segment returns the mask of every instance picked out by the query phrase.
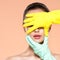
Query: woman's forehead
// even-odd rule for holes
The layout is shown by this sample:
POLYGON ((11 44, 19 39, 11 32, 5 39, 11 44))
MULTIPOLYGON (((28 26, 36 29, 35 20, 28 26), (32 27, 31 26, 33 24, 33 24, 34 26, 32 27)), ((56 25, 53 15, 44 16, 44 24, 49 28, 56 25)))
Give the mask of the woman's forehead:
POLYGON ((43 12, 43 10, 38 8, 37 9, 33 9, 28 11, 27 13, 34 13, 39 12, 43 12))

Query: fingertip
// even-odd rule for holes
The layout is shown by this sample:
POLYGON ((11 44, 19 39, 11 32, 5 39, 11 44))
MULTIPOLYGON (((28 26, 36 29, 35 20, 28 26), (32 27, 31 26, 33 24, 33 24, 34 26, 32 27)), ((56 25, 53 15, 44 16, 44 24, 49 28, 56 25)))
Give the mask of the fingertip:
POLYGON ((31 15, 31 13, 27 14, 26 13, 26 17, 30 17, 31 15))
POLYGON ((30 13, 26 14, 26 17, 31 17, 35 15, 35 13, 30 13))
POLYGON ((23 23, 23 27, 26 28, 26 25, 24 24, 23 23))

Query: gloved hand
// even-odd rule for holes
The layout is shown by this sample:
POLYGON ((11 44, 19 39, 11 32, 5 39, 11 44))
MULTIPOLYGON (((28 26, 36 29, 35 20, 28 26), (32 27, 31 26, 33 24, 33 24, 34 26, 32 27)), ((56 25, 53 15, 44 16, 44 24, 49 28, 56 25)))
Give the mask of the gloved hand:
POLYGON ((51 17, 49 20, 48 13, 46 12, 39 12, 41 13, 36 13, 28 14, 25 16, 30 18, 26 18, 24 21, 25 24, 22 26, 27 27, 33 25, 27 32, 27 34, 28 34, 34 30, 40 27, 44 27, 45 35, 46 36, 48 36, 48 32, 50 25, 51 27, 52 22, 51 21, 51 17))
POLYGON ((23 27, 27 27, 32 25, 32 26, 27 32, 27 34, 31 33, 32 31, 40 27, 44 27, 45 35, 46 36, 48 36, 48 32, 49 28, 52 24, 60 24, 60 10, 54 10, 56 11, 47 12, 43 12, 37 13, 27 14, 26 17, 29 17, 24 20, 25 25, 24 23, 23 27))
POLYGON ((27 34, 26 39, 28 43, 32 48, 33 49, 35 54, 39 56, 41 59, 46 60, 56 60, 54 57, 54 55, 53 57, 48 47, 48 37, 44 37, 44 43, 42 44, 36 43, 38 42, 33 41, 29 35, 28 36, 27 34))

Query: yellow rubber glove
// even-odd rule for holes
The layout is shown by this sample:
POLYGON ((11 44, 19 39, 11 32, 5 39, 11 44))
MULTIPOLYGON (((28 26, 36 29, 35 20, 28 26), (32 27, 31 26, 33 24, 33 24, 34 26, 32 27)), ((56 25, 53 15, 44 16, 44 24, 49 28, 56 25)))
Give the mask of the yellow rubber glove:
POLYGON ((52 11, 48 13, 52 19, 54 25, 55 24, 60 24, 60 10, 56 10, 52 11))
POLYGON ((60 10, 54 10, 56 11, 46 12, 41 12, 37 13, 27 14, 26 17, 29 17, 25 19, 24 22, 25 24, 22 26, 27 27, 33 25, 27 32, 27 34, 28 34, 34 30, 40 27, 44 27, 45 35, 46 36, 48 36, 48 32, 49 28, 52 24, 60 24, 60 16, 59 18, 60 14, 60 10))

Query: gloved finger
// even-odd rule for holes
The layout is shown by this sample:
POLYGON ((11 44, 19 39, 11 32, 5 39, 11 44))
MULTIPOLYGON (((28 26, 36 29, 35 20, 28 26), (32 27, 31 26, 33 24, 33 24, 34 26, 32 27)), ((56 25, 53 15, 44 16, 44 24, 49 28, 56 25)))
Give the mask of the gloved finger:
POLYGON ((25 15, 27 16, 25 17, 31 17, 35 16, 35 13, 30 13, 25 15))
POLYGON ((44 30, 45 35, 44 40, 44 44, 48 44, 48 33, 49 27, 45 27, 44 30))
POLYGON ((49 27, 45 27, 44 30, 45 37, 46 36, 48 36, 49 27))
POLYGON ((27 35, 26 38, 26 40, 31 47, 34 48, 35 48, 36 42, 35 43, 29 35, 27 35))
POLYGON ((32 32, 33 31, 39 27, 32 26, 26 33, 28 34, 32 32))
POLYGON ((26 18, 24 21, 24 23, 30 22, 33 21, 33 18, 26 18))
POLYGON ((44 39, 44 44, 48 44, 48 36, 45 36, 44 39))
POLYGON ((31 22, 29 23, 27 23, 23 24, 23 27, 27 27, 33 25, 33 23, 31 22))

